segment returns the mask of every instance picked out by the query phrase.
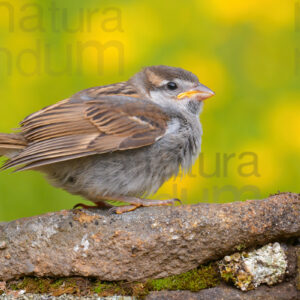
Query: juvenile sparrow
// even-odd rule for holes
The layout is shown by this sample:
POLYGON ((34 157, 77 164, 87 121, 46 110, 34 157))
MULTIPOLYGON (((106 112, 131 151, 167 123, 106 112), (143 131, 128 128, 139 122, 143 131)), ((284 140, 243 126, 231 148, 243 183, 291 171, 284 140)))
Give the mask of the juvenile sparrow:
MULTIPOLYGON (((47 107, 29 116, 22 121, 20 131, 12 134, 0 134, 0 154, 10 158, 1 168, 5 169, 21 165, 18 170, 36 170, 45 173, 53 185, 64 189, 73 194, 80 195, 93 202, 100 208, 109 207, 117 214, 133 210, 141 206, 149 206, 173 204, 177 199, 161 200, 150 200, 141 198, 153 193, 167 180, 178 173, 180 169, 188 170, 200 152, 202 129, 199 119, 204 100, 214 95, 210 89, 200 83, 194 74, 183 69, 160 65, 145 68, 127 81, 109 85, 90 88, 79 92, 69 98, 47 107), (124 206, 110 206, 109 202, 123 202, 129 204, 124 206)), ((79 204, 84 207, 90 206, 79 204)))

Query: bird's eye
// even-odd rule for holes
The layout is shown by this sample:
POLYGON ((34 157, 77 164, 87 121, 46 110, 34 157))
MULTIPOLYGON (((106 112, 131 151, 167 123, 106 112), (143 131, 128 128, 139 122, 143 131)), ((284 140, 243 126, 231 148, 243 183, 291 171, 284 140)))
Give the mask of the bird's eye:
POLYGON ((170 90, 176 90, 178 87, 176 83, 174 82, 168 82, 167 84, 167 88, 170 90))

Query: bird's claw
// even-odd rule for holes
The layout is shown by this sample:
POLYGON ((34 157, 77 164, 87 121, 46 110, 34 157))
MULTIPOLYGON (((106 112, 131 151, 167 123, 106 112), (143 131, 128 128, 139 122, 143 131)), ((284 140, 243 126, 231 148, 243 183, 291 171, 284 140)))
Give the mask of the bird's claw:
POLYGON ((177 202, 181 205, 182 205, 182 201, 180 199, 176 198, 173 199, 174 203, 177 202))

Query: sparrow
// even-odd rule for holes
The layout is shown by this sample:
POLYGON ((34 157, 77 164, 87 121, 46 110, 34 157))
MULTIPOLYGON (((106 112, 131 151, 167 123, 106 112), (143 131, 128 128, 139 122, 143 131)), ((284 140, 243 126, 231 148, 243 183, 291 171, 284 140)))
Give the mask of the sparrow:
POLYGON ((90 206, 79 203, 74 207, 110 209, 111 212, 119 214, 143 207, 174 204, 179 199, 157 200, 145 199, 149 195, 155 193, 163 183, 171 177, 176 176, 181 169, 187 171, 193 164, 200 152, 202 130, 199 115, 202 110, 204 100, 214 95, 213 91, 199 82, 197 76, 181 68, 159 65, 144 68, 127 81, 85 89, 64 100, 33 113, 22 121, 17 132, 9 134, 0 133, 0 155, 8 157, 1 169, 18 167, 17 171, 26 170, 35 170, 44 173, 52 184, 73 194, 79 195, 93 202, 97 206, 90 206), (115 202, 127 204, 122 206, 112 206, 115 202))

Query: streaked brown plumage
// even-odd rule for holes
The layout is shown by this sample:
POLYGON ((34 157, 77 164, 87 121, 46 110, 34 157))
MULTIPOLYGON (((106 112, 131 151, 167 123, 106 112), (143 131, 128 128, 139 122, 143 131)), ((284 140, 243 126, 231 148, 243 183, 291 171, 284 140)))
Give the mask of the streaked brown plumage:
POLYGON ((153 104, 139 101, 133 98, 124 105, 118 102, 111 106, 112 98, 102 97, 97 97, 95 101, 88 92, 90 100, 83 102, 76 101, 76 98, 64 100, 58 103, 28 117, 21 123, 22 127, 22 135, 28 143, 26 149, 5 164, 4 168, 14 167, 21 164, 26 164, 19 170, 25 170, 48 164, 84 156, 103 153, 112 151, 136 148, 151 144, 155 141, 155 139, 164 133, 168 118, 159 110, 153 104))

